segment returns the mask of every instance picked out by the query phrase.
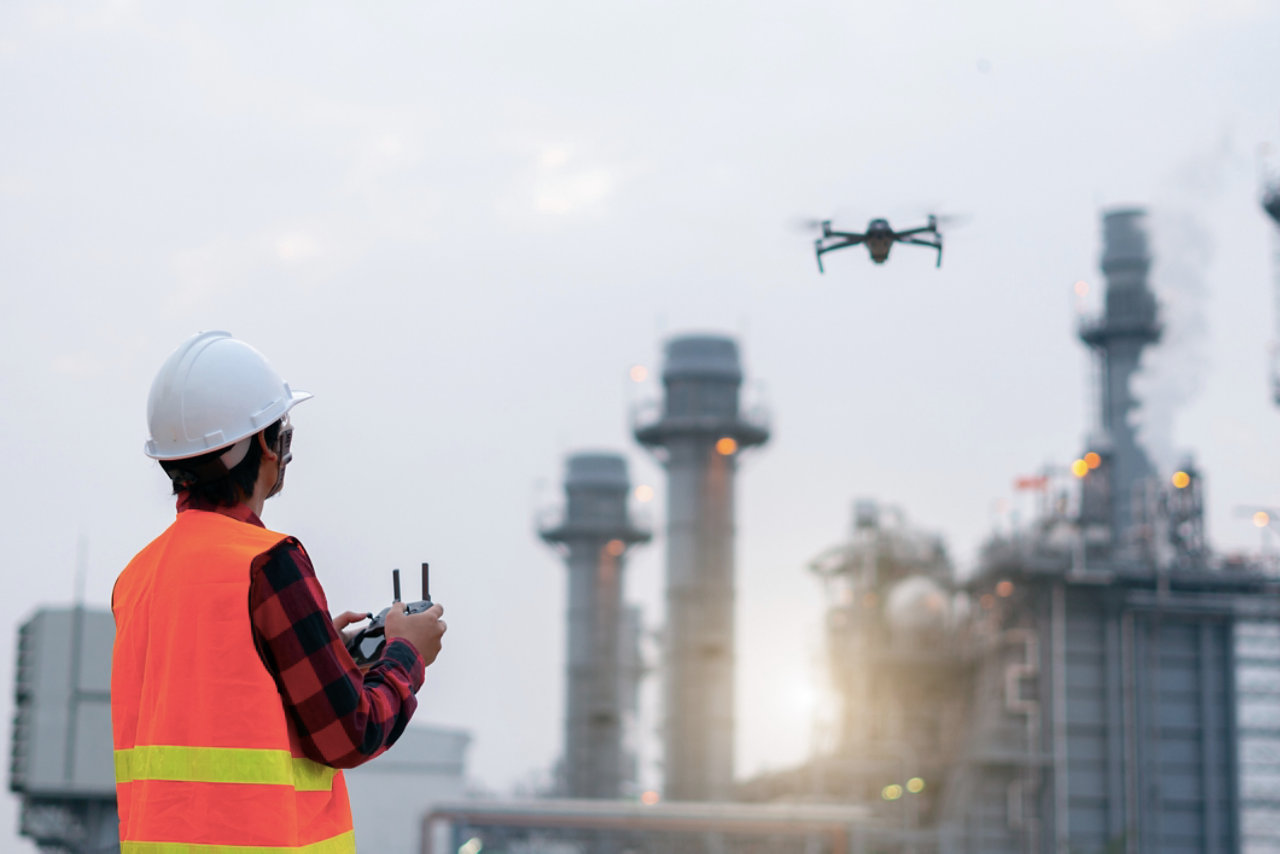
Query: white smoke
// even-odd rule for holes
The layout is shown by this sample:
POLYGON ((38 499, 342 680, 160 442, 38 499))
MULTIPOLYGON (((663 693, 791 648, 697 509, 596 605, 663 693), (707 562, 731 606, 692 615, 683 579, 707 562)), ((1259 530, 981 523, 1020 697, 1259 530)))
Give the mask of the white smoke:
POLYGON ((1228 136, 1219 145, 1189 158, 1170 177, 1151 209, 1148 224, 1153 263, 1149 283, 1156 295, 1164 330, 1161 342, 1145 351, 1140 372, 1133 379, 1134 395, 1140 404, 1135 420, 1139 441, 1160 473, 1172 472, 1185 458, 1174 445, 1176 411, 1192 401, 1203 387, 1209 368, 1209 332, 1208 328, 1209 280, 1215 245, 1214 237, 1203 216, 1221 195, 1231 172, 1240 164, 1228 136))
POLYGON ((1192 401, 1201 390, 1208 370, 1208 327, 1206 317, 1209 291, 1208 276, 1214 248, 1212 234, 1194 214, 1185 209, 1158 208, 1152 211, 1149 220, 1153 265, 1150 282, 1160 306, 1160 317, 1164 331, 1160 343, 1144 351, 1141 370, 1133 377, 1134 396, 1140 403, 1136 413, 1137 438, 1159 473, 1171 472, 1181 461, 1173 440, 1176 411, 1192 401))

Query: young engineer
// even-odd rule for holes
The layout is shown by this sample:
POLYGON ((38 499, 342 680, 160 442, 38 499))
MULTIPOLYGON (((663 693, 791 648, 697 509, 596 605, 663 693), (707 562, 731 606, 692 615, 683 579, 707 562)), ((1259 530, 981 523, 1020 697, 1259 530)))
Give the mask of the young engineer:
POLYGON ((223 332, 205 332, 186 340, 161 367, 149 394, 147 455, 158 460, 172 481, 178 512, 174 523, 136 556, 118 578, 111 600, 117 629, 113 658, 111 701, 122 854, 186 854, 191 851, 350 854, 356 850, 350 808, 342 772, 376 757, 395 742, 413 714, 426 667, 436 659, 446 627, 440 605, 410 616, 400 603, 387 616, 384 654, 363 672, 345 649, 342 629, 367 615, 347 611, 332 619, 308 555, 296 538, 266 528, 260 519, 266 499, 280 492, 291 455, 290 409, 311 395, 292 391, 257 350, 223 332))

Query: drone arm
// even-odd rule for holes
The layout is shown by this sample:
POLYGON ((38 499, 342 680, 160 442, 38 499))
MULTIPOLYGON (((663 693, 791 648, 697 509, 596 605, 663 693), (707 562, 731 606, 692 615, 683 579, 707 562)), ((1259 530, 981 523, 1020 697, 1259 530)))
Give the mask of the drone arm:
POLYGON ((822 266, 821 257, 824 253, 860 244, 865 241, 865 235, 860 234, 840 233, 832 233, 831 237, 838 237, 842 240, 829 246, 823 246, 823 239, 819 239, 815 241, 815 248, 819 266, 820 272, 824 272, 822 266))
POLYGON ((895 237, 899 239, 923 233, 937 233, 936 226, 931 224, 922 227, 895 232, 895 237))
POLYGON ((926 246, 937 250, 937 260, 936 267, 941 267, 942 245, 941 235, 937 235, 936 241, 932 240, 928 240, 911 237, 899 238, 900 242, 916 245, 926 246))

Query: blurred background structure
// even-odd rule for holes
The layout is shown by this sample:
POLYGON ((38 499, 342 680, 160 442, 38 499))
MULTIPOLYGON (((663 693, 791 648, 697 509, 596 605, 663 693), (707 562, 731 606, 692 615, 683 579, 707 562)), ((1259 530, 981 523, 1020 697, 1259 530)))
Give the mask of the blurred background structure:
POLYGON ((867 499, 856 501, 849 539, 810 561, 827 597, 826 646, 833 710, 809 760, 797 767, 731 780, 715 751, 689 747, 733 732, 708 714, 725 683, 707 678, 707 649, 719 651, 725 617, 707 604, 727 598, 733 574, 720 572, 701 585, 687 581, 732 553, 731 493, 719 492, 713 445, 720 433, 757 445, 769 431, 734 426, 737 353, 728 339, 675 338, 668 342, 664 418, 636 431, 642 444, 660 447, 680 414, 701 428, 692 466, 667 460, 671 491, 668 552, 668 585, 665 734, 667 791, 637 805, 593 806, 571 801, 484 805, 444 804, 428 819, 423 851, 488 850, 683 852, 779 851, 938 854, 1035 854, 1042 852, 1269 852, 1280 847, 1280 580, 1263 565, 1213 554, 1205 538, 1203 476, 1192 466, 1161 472, 1149 459, 1132 424, 1139 403, 1131 386, 1145 349, 1161 337, 1157 299, 1147 279, 1151 261, 1144 210, 1127 208, 1104 213, 1102 267, 1107 279, 1103 316, 1082 326, 1079 336, 1099 358, 1098 415, 1087 450, 1066 469, 1031 478, 1023 486, 1043 495, 1030 524, 989 538, 975 574, 957 577, 942 536, 911 526, 902 511, 867 499), (832 832, 813 824, 818 804, 847 809, 832 832), (680 386, 692 363, 721 384, 680 386), (734 782, 729 799, 704 783, 683 797, 687 780, 734 782), (693 523, 685 516, 702 501, 716 508, 693 523), (698 673, 688 685, 675 677, 698 673))
POLYGON ((1280 406, 1280 178, 1273 178, 1264 182, 1261 204, 1264 211, 1274 227, 1271 233, 1272 249, 1272 271, 1274 279, 1274 319, 1277 329, 1273 343, 1272 376, 1272 395, 1276 404, 1280 406))
POLYGON ((734 777, 735 699, 735 489, 738 454, 768 440, 769 430, 761 414, 742 410, 739 393, 743 378, 736 342, 723 336, 689 335, 668 340, 662 378, 665 393, 659 418, 647 419, 641 414, 634 428, 637 441, 657 454, 668 475, 666 541, 666 609, 663 633, 663 794, 671 800, 721 801, 730 799, 734 777))
POLYGON ((15 711, 11 729, 9 789, 20 798, 20 833, 32 840, 43 854, 108 854, 119 851, 109 697, 114 622, 109 611, 79 606, 71 608, 42 608, 19 626, 14 685, 15 711))
POLYGON ((635 788, 635 757, 624 750, 625 723, 636 715, 638 669, 625 664, 640 659, 635 619, 625 619, 623 574, 627 548, 650 540, 651 533, 633 523, 628 510, 631 487, 624 457, 616 454, 576 453, 567 458, 564 486, 566 499, 561 517, 540 527, 542 540, 561 548, 569 574, 565 666, 564 747, 557 788, 563 796, 574 798, 617 798, 635 788))

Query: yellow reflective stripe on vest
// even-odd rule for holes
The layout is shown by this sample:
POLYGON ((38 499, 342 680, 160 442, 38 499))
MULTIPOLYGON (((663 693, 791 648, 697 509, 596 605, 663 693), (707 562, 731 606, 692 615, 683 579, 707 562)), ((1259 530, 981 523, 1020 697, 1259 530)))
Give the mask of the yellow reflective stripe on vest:
POLYGON ((355 854, 354 831, 349 831, 338 836, 312 844, 294 847, 264 846, 252 846, 155 842, 121 841, 121 854, 355 854))
POLYGON ((157 745, 115 751, 115 771, 117 784, 141 780, 280 785, 291 786, 298 791, 331 791, 336 770, 305 758, 297 758, 282 750, 238 748, 217 748, 157 745))

